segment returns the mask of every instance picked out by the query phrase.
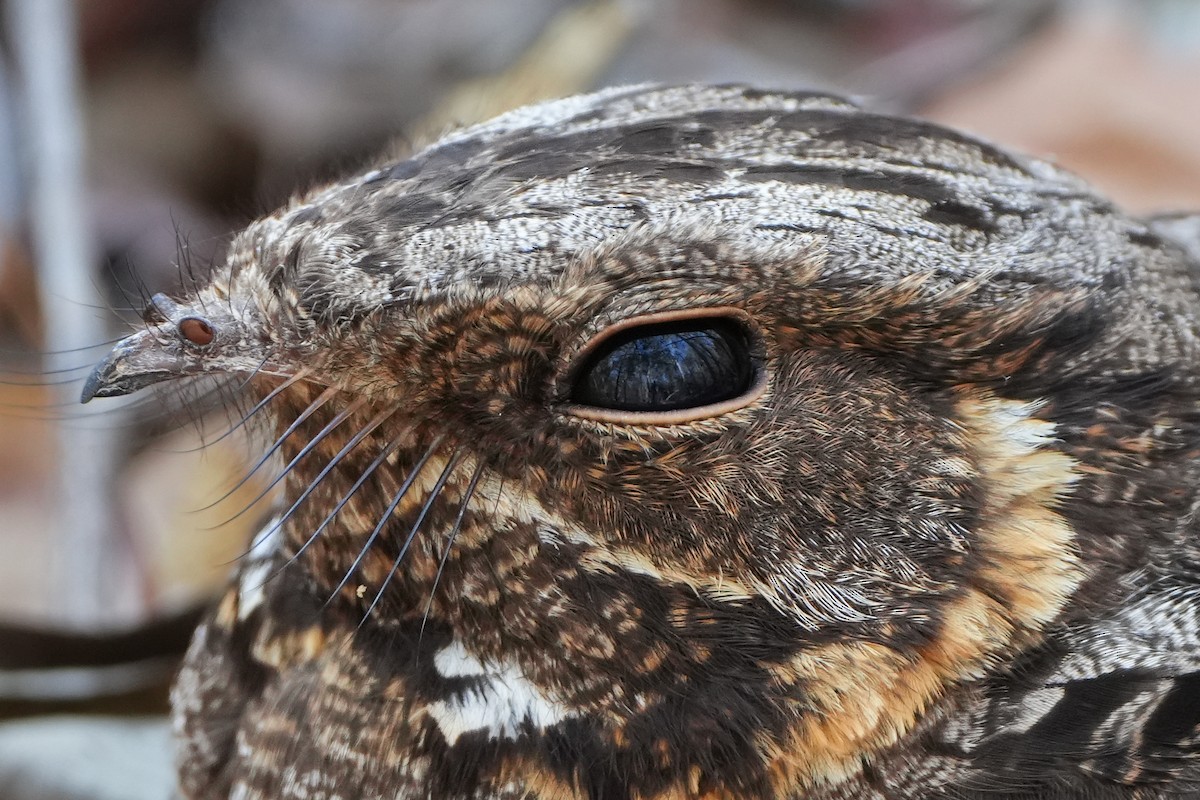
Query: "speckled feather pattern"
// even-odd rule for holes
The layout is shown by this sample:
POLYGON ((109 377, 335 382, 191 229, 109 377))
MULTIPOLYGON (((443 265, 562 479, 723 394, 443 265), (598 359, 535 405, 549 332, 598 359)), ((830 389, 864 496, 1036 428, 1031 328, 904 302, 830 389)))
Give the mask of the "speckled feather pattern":
POLYGON ((1199 437, 1195 247, 1184 222, 1134 220, 1055 167, 920 121, 879 115, 828 95, 692 86, 622 88, 521 109, 308 193, 242 232, 212 281, 122 345, 122 370, 249 375, 263 395, 288 381, 266 407, 286 472, 283 508, 195 640, 174 692, 182 791, 191 798, 589 798, 809 798, 847 800, 1188 797, 1200 793, 1200 549, 1196 526, 1199 437), (711 414, 669 421, 589 415, 570 402, 572 372, 593 338, 635 319, 724 314, 746 328, 764 381, 756 392, 711 414), (211 321, 217 339, 201 348, 180 339, 177 322, 191 314, 211 321))

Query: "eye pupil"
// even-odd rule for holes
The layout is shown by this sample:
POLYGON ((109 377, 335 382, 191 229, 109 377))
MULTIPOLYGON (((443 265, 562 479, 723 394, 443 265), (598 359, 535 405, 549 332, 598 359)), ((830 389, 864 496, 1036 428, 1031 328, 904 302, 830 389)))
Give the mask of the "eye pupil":
POLYGON ((700 407, 732 399, 744 393, 752 383, 755 371, 745 334, 729 320, 704 318, 634 327, 609 337, 588 356, 572 385, 571 400, 579 404, 604 409, 639 412, 670 411, 700 407))
POLYGON ((181 335, 191 343, 200 346, 208 345, 213 341, 214 331, 210 323, 206 320, 196 317, 189 317, 180 321, 178 328, 181 335))

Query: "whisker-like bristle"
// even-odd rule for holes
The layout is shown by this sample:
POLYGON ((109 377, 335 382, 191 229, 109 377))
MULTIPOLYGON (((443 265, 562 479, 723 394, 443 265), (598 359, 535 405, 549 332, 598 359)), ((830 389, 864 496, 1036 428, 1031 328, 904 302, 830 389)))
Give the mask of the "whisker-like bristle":
MULTIPOLYGON (((398 446, 406 431, 388 443, 355 481, 342 498, 311 534, 293 556, 281 567, 280 571, 295 561, 319 536, 366 481, 398 446)), ((309 485, 292 507, 282 516, 276 528, 284 524, 298 508, 311 492, 343 458, 368 435, 393 414, 396 409, 387 409, 374 418, 332 458, 328 464, 309 485)))
MULTIPOLYGON (((197 512, 208 510, 226 500, 241 488, 248 481, 269 461, 288 438, 310 417, 330 400, 339 391, 334 387, 329 387, 310 403, 275 441, 241 479, 223 495, 211 503, 196 510, 197 512)), ((299 453, 284 469, 278 477, 251 504, 255 503, 268 493, 296 464, 308 451, 307 447, 299 453)), ((318 439, 323 437, 332 427, 318 435, 318 439)))
POLYGON ((242 393, 250 384, 250 383, 260 375, 263 368, 270 360, 270 356, 265 356, 248 375, 238 384, 237 388, 232 391, 235 393, 242 393))
MULTIPOLYGON (((105 267, 109 279, 102 285, 93 279, 93 285, 97 295, 107 297, 109 287, 115 288, 122 299, 135 315, 139 316, 149 303, 150 298, 153 293, 143 277, 127 257, 122 259, 124 269, 119 272, 116 268, 116 263, 111 258, 107 261, 105 267), (133 289, 129 288, 124 281, 124 277, 133 281, 133 289)), ((114 307, 114 312, 118 310, 114 307)))
MULTIPOLYGON (((206 441, 198 447, 178 452, 195 452, 217 443, 229 437, 246 424, 291 386, 309 376, 308 371, 303 370, 288 378, 258 402, 248 411, 240 414, 239 420, 226 431, 215 439, 206 441)), ((231 492, 236 490, 246 480, 270 457, 272 450, 262 458, 245 478, 231 492)), ((283 440, 277 440, 273 447, 279 446, 283 440)), ((331 395, 337 390, 327 390, 331 395)))
POLYGON ((50 423, 70 429, 79 429, 86 427, 83 423, 102 419, 113 420, 125 420, 122 424, 112 425, 113 428, 145 429, 146 423, 145 418, 133 419, 125 419, 129 412, 134 410, 155 408, 160 405, 152 396, 117 405, 95 410, 82 410, 69 414, 64 414, 57 410, 65 407, 61 404, 0 403, 0 414, 7 418, 50 423))
MULTIPOLYGON (((51 369, 36 368, 13 364, 3 365, 2 373, 13 375, 37 377, 49 375, 57 375, 67 373, 78 373, 92 369, 96 366, 93 360, 86 363, 74 366, 51 369)), ((31 382, 31 385, 46 385, 41 382, 31 382)), ((79 376, 74 379, 79 381, 79 376)))
MULTIPOLYGON (((393 407, 384 410, 370 421, 360 430, 333 456, 322 470, 308 484, 300 495, 282 516, 279 521, 274 527, 279 528, 292 516, 312 493, 352 450, 396 411, 393 407)), ((324 431, 319 436, 323 438, 324 431)))
MULTIPOLYGON (((319 446, 330 433, 366 403, 366 398, 358 398, 340 412, 300 450, 292 460, 283 468, 278 476, 241 510, 221 524, 228 524, 245 513, 277 486, 301 460, 319 446)), ((299 504, 305 499, 336 464, 344 453, 344 448, 308 487, 288 513, 292 513, 299 504)))
POLYGON ((414 658, 419 657, 420 647, 438 586, 448 560, 451 550, 465 518, 471 500, 484 470, 484 463, 479 461, 472 473, 471 477, 460 501, 460 507, 447 539, 445 547, 440 558, 424 611, 416 645, 414 649, 414 658))
MULTIPOLYGON (((358 555, 353 563, 346 571, 342 579, 332 592, 325 602, 327 606, 345 586, 358 569, 362 562, 382 531, 383 525, 377 525, 363 545, 358 555)), ((427 451, 425 455, 412 470, 409 477, 414 478, 430 456, 433 448, 437 446, 441 441, 440 436, 427 451)), ((439 487, 435 487, 434 496, 444 481, 443 477, 439 477, 439 487)), ((305 545, 306 547, 315 537, 316 533, 319 533, 319 528, 305 545)), ((332 518, 333 513, 322 524, 321 529, 332 518)), ((351 493, 356 490, 359 484, 357 482, 351 490, 351 493)), ((402 491, 407 492, 406 488, 402 486, 402 491)), ((442 475, 445 476, 446 472, 445 470, 442 475)), ((334 511, 340 510, 340 506, 334 511)), ((384 454, 386 457, 390 452, 384 454)), ((378 465, 373 464, 372 468, 378 465)), ((452 460, 457 457, 457 453, 452 460)), ((411 480, 407 482, 411 484, 411 480)))
MULTIPOLYGON (((113 338, 74 348, 66 348, 58 350, 51 350, 39 351, 39 356, 46 357, 88 352, 104 347, 109 347, 124 338, 126 334, 122 334, 113 338)), ((25 351, 13 348, 0 348, 0 356, 24 357, 29 354, 25 351)))
MULTIPOLYGON (((358 490, 397 448, 407 431, 387 444, 380 453, 364 471, 333 509, 296 552, 266 578, 264 584, 276 577, 295 562, 316 540, 320 534, 336 517, 358 490)), ((286 521, 286 516, 280 518, 279 522, 263 533, 263 537, 269 536, 286 521)), ((253 550, 253 545, 246 554, 253 550)), ((326 604, 332 599, 332 594, 326 604)))
MULTIPOLYGON (((12 386, 49 387, 63 386, 80 382, 81 378, 78 375, 61 379, 49 380, 18 380, 4 379, 0 380, 0 385, 12 386)), ((78 405, 78 401, 71 401, 71 405, 78 405)), ((46 375, 52 374, 47 371, 46 375)))
MULTIPOLYGON (((371 542, 376 538, 404 498, 428 460, 444 440, 444 435, 438 435, 413 467, 380 519, 367 542, 371 542)), ((431 506, 428 498, 413 525, 392 566, 359 624, 360 629, 380 601, 390 582, 412 543, 431 506)), ((438 488, 430 494, 435 497, 448 476, 451 464, 449 463, 438 480, 438 488)), ((455 462, 458 456, 457 450, 449 462, 455 462)))

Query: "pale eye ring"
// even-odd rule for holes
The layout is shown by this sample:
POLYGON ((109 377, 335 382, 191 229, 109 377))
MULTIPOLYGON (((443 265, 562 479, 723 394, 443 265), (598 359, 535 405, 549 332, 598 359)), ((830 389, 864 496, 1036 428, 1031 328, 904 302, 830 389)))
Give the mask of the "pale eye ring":
POLYGON ((178 331, 183 338, 194 345, 201 347, 211 344, 215 336, 214 328, 208 320, 200 317, 186 317, 178 323, 178 331))

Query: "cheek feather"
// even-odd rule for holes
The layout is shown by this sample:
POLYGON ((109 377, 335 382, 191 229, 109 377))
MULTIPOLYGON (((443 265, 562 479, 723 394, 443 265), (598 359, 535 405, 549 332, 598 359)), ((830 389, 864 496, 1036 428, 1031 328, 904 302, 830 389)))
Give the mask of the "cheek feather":
POLYGON ((833 644, 805 651, 774 673, 781 685, 800 684, 818 713, 805 715, 794 735, 783 744, 775 767, 776 789, 782 797, 812 783, 835 784, 859 772, 863 754, 879 752, 896 744, 936 702, 954 687, 982 677, 992 665, 1021 646, 1028 646, 1060 611, 1083 577, 1074 542, 1074 531, 1057 509, 1060 499, 1069 492, 1077 477, 1072 459, 1053 449, 1053 424, 1033 418, 1038 405, 1001 399, 979 392, 964 393, 957 403, 958 418, 974 445, 973 457, 985 486, 982 521, 972 545, 975 569, 966 579, 960 595, 942 606, 936 634, 926 644, 904 652, 872 643, 833 644))
POLYGON ((982 565, 975 588, 999 599, 1012 625, 1033 636, 1057 615, 1085 577, 1077 549, 1075 531, 1060 511, 1060 503, 1072 490, 1079 477, 1074 459, 1054 447, 1054 424, 1035 418, 1037 404, 1000 399, 978 392, 965 394, 958 404, 959 419, 975 441, 975 457, 981 471, 985 506, 975 548, 982 565))

